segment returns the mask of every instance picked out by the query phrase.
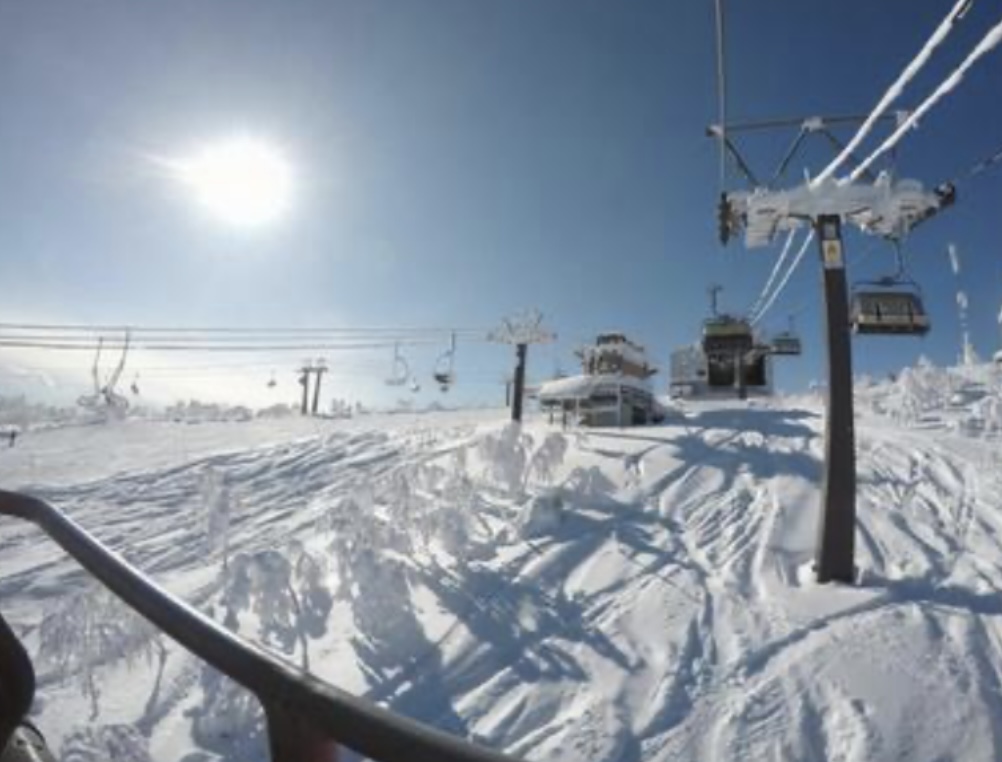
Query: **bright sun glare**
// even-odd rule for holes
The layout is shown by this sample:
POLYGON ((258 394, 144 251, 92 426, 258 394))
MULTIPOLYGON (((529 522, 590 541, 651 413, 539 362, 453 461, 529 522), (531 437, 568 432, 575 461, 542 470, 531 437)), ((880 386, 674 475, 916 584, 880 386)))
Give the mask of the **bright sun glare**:
POLYGON ((292 174, 289 165, 278 149, 264 142, 250 138, 239 137, 205 146, 191 156, 171 163, 177 178, 190 188, 199 202, 215 217, 236 227, 258 227, 275 221, 287 211, 290 204, 292 187, 292 174))

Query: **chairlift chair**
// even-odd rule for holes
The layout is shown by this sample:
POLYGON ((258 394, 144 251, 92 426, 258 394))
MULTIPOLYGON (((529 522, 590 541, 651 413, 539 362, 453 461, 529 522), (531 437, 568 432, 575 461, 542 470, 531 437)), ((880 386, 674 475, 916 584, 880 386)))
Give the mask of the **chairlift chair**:
POLYGON ((923 304, 921 293, 916 283, 906 279, 893 277, 886 277, 870 282, 864 282, 854 287, 850 308, 850 323, 854 333, 864 335, 924 336, 931 329, 931 322, 923 304))
POLYGON ((790 318, 790 324, 788 329, 774 335, 770 343, 769 348, 770 353, 774 355, 785 356, 799 356, 802 352, 802 343, 794 328, 792 315, 790 318))
POLYGON ((455 332, 451 336, 449 348, 438 358, 433 373, 433 377, 442 392, 447 392, 455 382, 454 362, 456 343, 455 332))
POLYGON ((408 364, 403 356, 399 353, 399 343, 394 344, 394 352, 392 368, 390 377, 386 379, 386 384, 390 386, 402 386, 411 382, 413 387, 413 381, 408 364))
POLYGON ((802 352, 801 340, 795 335, 785 331, 774 336, 771 342, 771 353, 775 355, 788 356, 799 356, 802 352))

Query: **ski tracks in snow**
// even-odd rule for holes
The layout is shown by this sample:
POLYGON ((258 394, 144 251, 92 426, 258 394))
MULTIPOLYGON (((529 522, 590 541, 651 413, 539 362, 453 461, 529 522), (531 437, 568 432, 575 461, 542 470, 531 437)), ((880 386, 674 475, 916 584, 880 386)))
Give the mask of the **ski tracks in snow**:
MULTIPOLYGON (((400 591, 414 642, 397 643, 400 655, 364 654, 352 642, 365 636, 346 603, 336 610, 347 616, 318 651, 359 663, 355 688, 404 712, 532 759, 602 762, 741 759, 858 761, 885 758, 991 758, 1002 722, 1002 495, 997 458, 983 442, 865 423, 859 427, 858 552, 862 584, 854 589, 815 585, 811 571, 820 496, 822 420, 817 411, 707 406, 668 426, 569 435, 564 473, 587 477, 588 489, 565 491, 563 521, 546 535, 522 540, 513 528, 520 506, 491 493, 478 518, 495 529, 473 558, 414 551, 401 561, 400 591)), ((309 537, 327 507, 358 487, 427 462, 447 475, 453 454, 477 444, 472 429, 431 434, 359 430, 223 453, 110 478, 40 491, 142 567, 197 602, 213 595, 215 572, 206 561, 198 521, 198 477, 208 466, 224 471, 241 506, 232 520, 231 552, 274 545, 275 539, 309 537)), ((16 530, 2 538, 3 597, 43 600, 81 583, 81 574, 56 551, 17 554, 31 533, 16 530)), ((182 663, 164 692, 156 717, 174 723, 191 677, 182 663)))

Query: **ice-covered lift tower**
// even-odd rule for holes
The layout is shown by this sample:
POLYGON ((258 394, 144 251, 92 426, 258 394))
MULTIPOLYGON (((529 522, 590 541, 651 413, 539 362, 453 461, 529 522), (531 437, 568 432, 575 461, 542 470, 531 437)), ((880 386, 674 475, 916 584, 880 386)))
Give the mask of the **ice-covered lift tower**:
POLYGON ((804 226, 809 226, 822 215, 833 215, 869 234, 897 240, 906 236, 914 227, 954 202, 956 195, 953 185, 944 184, 928 192, 919 181, 907 179, 896 180, 888 173, 882 173, 872 182, 849 182, 827 179, 819 183, 806 182, 794 188, 775 190, 760 187, 749 191, 740 190, 727 192, 721 198, 721 233, 725 241, 743 232, 745 245, 750 248, 765 247, 780 233, 804 226))

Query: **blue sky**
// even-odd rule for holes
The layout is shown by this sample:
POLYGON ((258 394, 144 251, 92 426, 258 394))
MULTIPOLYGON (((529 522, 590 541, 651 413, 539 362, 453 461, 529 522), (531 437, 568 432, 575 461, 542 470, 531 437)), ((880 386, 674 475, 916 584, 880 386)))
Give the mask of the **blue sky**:
MULTIPOLYGON (((724 306, 744 310, 759 292, 777 251, 718 246, 713 211, 719 190, 716 148, 703 134, 715 115, 712 1, 649 0, 174 0, 170 3, 55 0, 0 3, 0 281, 5 285, 0 320, 147 325, 356 325, 489 327, 511 311, 538 306, 562 341, 531 355, 531 372, 539 376, 573 365, 570 348, 604 329, 619 328, 640 339, 662 363, 674 347, 696 339, 711 281, 725 285, 724 306), (204 215, 152 167, 149 156, 178 155, 201 143, 237 133, 256 135, 280 145, 296 171, 295 208, 278 226, 237 232, 204 215)), ((947 0, 785 0, 770 4, 729 3, 731 115, 735 119, 867 112, 953 4, 947 0)), ((1002 170, 961 187, 958 206, 918 231, 908 244, 912 273, 922 284, 936 327, 926 340, 857 340, 856 372, 886 372, 924 355, 949 363, 959 350, 956 290, 968 293, 973 341, 983 355, 997 348, 1002 279, 996 222, 1002 199, 1002 170), (955 278, 945 255, 950 241, 959 247, 963 267, 955 278)), ((954 176, 1002 145, 1001 51, 989 55, 901 146, 898 170, 932 185, 954 176)), ((782 362, 779 385, 793 390, 820 376, 819 272, 813 251, 771 313, 778 328, 794 310, 809 348, 803 359, 782 362)), ((901 102, 912 106, 954 68, 999 16, 990 3, 978 3, 901 102)), ((503 346, 459 345, 457 400, 494 399, 510 353, 503 346)), ((0 348, 0 367, 57 367, 56 384, 74 392, 88 381, 89 356, 34 356, 0 348)), ((333 362, 359 370, 332 382, 343 395, 385 402, 384 354, 333 362)), ((853 277, 869 277, 894 267, 888 248, 853 235, 848 240, 853 277)), ((181 394, 220 388, 220 378, 196 378, 202 359, 137 357, 133 366, 190 365, 181 394)), ((744 143, 757 167, 772 167, 792 135, 780 134, 744 143)), ((261 387, 272 369, 260 367, 225 382, 226 393, 261 387)), ((820 169, 831 155, 824 146, 806 155, 793 174, 820 169)), ((412 364, 429 371, 438 347, 412 353, 412 364)), ((281 379, 289 380, 295 356, 273 364, 281 379)), ((0 393, 24 387, 9 375, 0 377, 0 393)))

